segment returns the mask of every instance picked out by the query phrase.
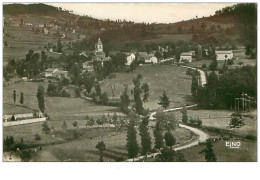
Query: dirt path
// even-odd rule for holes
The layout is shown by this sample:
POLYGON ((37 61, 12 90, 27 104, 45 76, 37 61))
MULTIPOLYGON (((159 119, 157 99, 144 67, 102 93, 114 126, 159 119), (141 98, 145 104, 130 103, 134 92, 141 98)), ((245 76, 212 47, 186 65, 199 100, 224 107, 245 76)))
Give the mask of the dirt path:
MULTIPOLYGON (((179 126, 183 128, 185 128, 191 131, 197 135, 199 136, 199 138, 187 144, 177 147, 173 148, 176 152, 177 151, 188 148, 198 145, 201 142, 205 142, 209 137, 209 135, 202 131, 198 129, 188 126, 180 124, 179 126)), ((149 158, 153 157, 153 158, 157 155, 161 153, 159 152, 155 153, 154 153, 147 155, 147 158, 149 158)), ((134 161, 139 161, 145 158, 146 158, 146 156, 139 156, 135 158, 134 161)), ((126 162, 133 162, 133 161, 132 157, 131 159, 127 159, 126 162)))

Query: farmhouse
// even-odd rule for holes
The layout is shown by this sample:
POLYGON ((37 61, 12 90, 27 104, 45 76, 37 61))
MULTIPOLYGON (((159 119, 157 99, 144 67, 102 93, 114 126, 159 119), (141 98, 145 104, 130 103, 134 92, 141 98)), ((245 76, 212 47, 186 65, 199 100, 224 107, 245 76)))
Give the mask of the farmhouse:
POLYGON ((127 58, 127 63, 124 65, 129 65, 134 61, 136 57, 134 53, 125 53, 127 56, 126 60, 127 58))
POLYGON ((58 70, 53 73, 53 77, 60 79, 67 78, 68 78, 68 71, 58 70))
POLYGON ((139 55, 139 59, 137 60, 142 60, 143 59, 145 63, 150 63, 157 64, 158 63, 158 59, 152 54, 147 54, 147 52, 139 52, 138 55, 139 55))
POLYGON ((216 60, 220 60, 224 61, 225 60, 232 59, 233 57, 233 52, 231 51, 215 51, 216 56, 216 60))
POLYGON ((44 28, 43 31, 45 35, 48 35, 49 31, 47 28, 44 28))
POLYGON ((60 69, 56 68, 49 68, 45 70, 45 77, 52 77, 60 79, 63 78, 68 78, 68 71, 64 71, 60 69))
POLYGON ((54 72, 55 72, 59 69, 55 68, 49 68, 45 70, 45 77, 53 77, 54 72))
POLYGON ((180 55, 180 62, 192 62, 192 52, 182 52, 180 55))

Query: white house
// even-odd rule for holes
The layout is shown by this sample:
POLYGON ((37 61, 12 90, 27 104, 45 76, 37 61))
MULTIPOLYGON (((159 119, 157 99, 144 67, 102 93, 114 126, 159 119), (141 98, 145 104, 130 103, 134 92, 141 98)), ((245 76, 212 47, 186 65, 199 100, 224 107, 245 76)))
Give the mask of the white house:
POLYGON ((154 56, 150 56, 150 58, 145 60, 145 63, 149 63, 156 64, 158 63, 158 59, 154 56))
POLYGON ((47 28, 44 28, 43 31, 45 35, 48 35, 49 31, 47 28))
POLYGON ((58 70, 53 73, 53 77, 60 79, 67 78, 68 78, 68 71, 58 70))
POLYGON ((45 70, 45 77, 53 77, 54 72, 58 71, 58 69, 56 68, 49 68, 45 70))
POLYGON ((126 57, 127 61, 125 65, 129 65, 134 61, 136 57, 134 53, 126 53, 127 57, 127 59, 126 57))
POLYGON ((150 63, 157 64, 158 63, 158 59, 152 54, 148 54, 147 52, 139 52, 138 54, 140 59, 138 60, 142 59, 146 62, 144 63, 150 63))
POLYGON ((192 62, 192 52, 182 52, 180 55, 180 62, 192 62))
POLYGON ((224 61, 225 60, 232 59, 233 57, 233 52, 231 51, 215 51, 216 56, 216 60, 220 60, 224 61))

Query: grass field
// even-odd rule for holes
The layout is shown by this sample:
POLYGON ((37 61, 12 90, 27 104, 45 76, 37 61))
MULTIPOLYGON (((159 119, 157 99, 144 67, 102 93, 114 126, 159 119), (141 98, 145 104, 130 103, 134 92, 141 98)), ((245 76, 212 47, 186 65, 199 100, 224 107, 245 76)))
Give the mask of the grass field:
MULTIPOLYGON (((257 144, 256 142, 246 141, 241 141, 240 140, 241 144, 240 148, 234 149, 225 146, 225 141, 219 141, 213 144, 213 149, 216 156, 218 162, 253 162, 257 161, 257 153, 256 148, 257 150, 257 144)), ((189 162, 204 162, 205 160, 205 155, 203 154, 199 154, 200 151, 205 148, 205 145, 201 145, 188 149, 186 149, 182 151, 185 157, 185 159, 189 162)))
MULTIPOLYGON (((126 133, 124 132, 118 133, 114 128, 108 127, 86 128, 84 120, 78 121, 79 129, 72 126, 73 121, 66 120, 67 125, 68 125, 67 129, 62 129, 62 121, 48 121, 49 128, 53 126, 55 130, 49 135, 43 134, 41 130, 42 123, 27 124, 20 126, 4 127, 4 137, 12 135, 17 143, 23 138, 23 143, 33 145, 44 147, 42 151, 38 151, 35 157, 34 155, 33 161, 98 161, 99 155, 98 151, 95 147, 98 141, 104 141, 106 145, 106 150, 104 153, 104 161, 115 161, 119 158, 127 159, 126 140, 126 133), (79 134, 79 138, 73 141, 73 133, 75 130, 79 134), (35 133, 39 133, 41 137, 41 141, 35 141, 35 133)), ((192 139, 196 138, 196 136, 188 130, 181 128, 176 128, 173 132, 174 135, 178 144, 183 144, 192 139)), ((154 140, 152 130, 150 130, 150 134, 152 138, 152 143, 154 140)), ((138 142, 140 145, 140 137, 138 134, 138 142)))
MULTIPOLYGON (((214 127, 222 129, 230 130, 229 123, 231 118, 231 114, 235 111, 221 110, 188 110, 188 116, 195 117, 199 117, 202 121, 202 126, 214 127)), ((248 135, 257 136, 257 125, 256 114, 256 110, 251 110, 253 111, 249 113, 245 113, 248 114, 252 115, 256 118, 255 119, 247 117, 244 118, 245 125, 243 126, 244 127, 232 129, 233 133, 244 136, 248 135)), ((181 120, 182 115, 179 111, 173 113, 178 120, 181 120)))
MULTIPOLYGON (((91 129, 81 130, 84 135, 83 135, 77 140, 66 143, 48 146, 43 147, 43 152, 47 152, 47 154, 53 154, 49 157, 54 157, 61 161, 99 161, 99 153, 95 147, 99 141, 104 141, 106 148, 104 152, 104 161, 117 161, 118 158, 125 159, 127 158, 126 141, 126 133, 124 132, 119 134, 115 134, 111 129, 109 131, 101 128, 100 129, 96 129, 92 131, 91 129)), ((191 139, 194 135, 187 130, 180 128, 173 131, 178 143, 182 144, 191 139)), ((45 158, 41 158, 41 153, 36 160, 42 159, 44 161, 55 161, 55 159, 48 159, 49 156, 45 158)), ((138 134, 138 142, 140 146, 140 137, 138 134)), ((152 138, 153 136, 152 132, 151 134, 152 138)), ((153 137, 151 141, 154 141, 153 137)))
MULTIPOLYGON (((8 47, 4 47, 3 56, 4 61, 4 65, 11 59, 25 59, 26 55, 29 51, 31 49, 35 51, 36 52, 40 52, 44 50, 44 46, 50 43, 56 44, 58 38, 56 37, 48 36, 41 33, 36 34, 32 31, 31 27, 12 27, 6 26, 4 29, 4 41, 6 41, 8 45, 8 47)), ((77 40, 77 37, 71 37, 75 34, 71 35, 70 36, 70 37, 62 39, 63 46, 74 39, 77 40)))
MULTIPOLYGON (((118 108, 115 107, 98 105, 89 102, 83 99, 79 98, 52 97, 45 96, 46 104, 46 111, 50 116, 52 120, 82 120, 86 115, 93 116, 99 116, 103 114, 111 113, 115 112, 119 112, 118 108)), ((24 113, 33 112, 33 110, 38 110, 38 102, 36 97, 37 89, 39 84, 43 84, 46 90, 47 86, 47 83, 29 82, 21 82, 13 84, 5 86, 3 92, 4 96, 3 100, 3 106, 4 114, 24 113), (19 104, 20 94, 22 91, 24 94, 24 105, 13 105, 13 99, 12 95, 14 90, 16 90, 17 97, 16 100, 17 104, 19 104)))
POLYGON ((102 92, 107 92, 110 97, 112 97, 111 86, 115 86, 115 94, 118 99, 120 95, 124 90, 124 84, 128 84, 128 92, 132 100, 134 98, 130 93, 133 88, 132 80, 137 74, 141 73, 143 76, 143 82, 149 83, 150 89, 150 96, 148 102, 144 103, 144 107, 152 109, 156 109, 160 107, 158 104, 159 100, 159 96, 161 96, 164 90, 165 90, 169 97, 171 102, 169 107, 176 107, 180 106, 184 104, 192 103, 191 98, 190 86, 191 84, 191 78, 186 75, 186 69, 178 67, 167 65, 156 65, 146 65, 138 67, 133 73, 116 73, 116 78, 110 80, 106 79, 101 85, 102 92))
MULTIPOLYGON (((239 48, 241 49, 233 50, 233 55, 235 59, 234 61, 233 59, 234 64, 230 66, 229 65, 229 69, 232 69, 241 67, 242 66, 237 63, 242 62, 243 62, 243 65, 249 65, 253 66, 256 65, 257 61, 256 59, 250 59, 248 55, 247 57, 245 54, 245 49, 243 48, 239 48)), ((204 63, 208 67, 212 61, 210 60, 204 60, 196 61, 196 60, 192 62, 187 65, 193 67, 197 68, 201 68, 204 63)), ((224 63, 224 61, 218 61, 218 68, 221 69, 223 67, 224 63)))

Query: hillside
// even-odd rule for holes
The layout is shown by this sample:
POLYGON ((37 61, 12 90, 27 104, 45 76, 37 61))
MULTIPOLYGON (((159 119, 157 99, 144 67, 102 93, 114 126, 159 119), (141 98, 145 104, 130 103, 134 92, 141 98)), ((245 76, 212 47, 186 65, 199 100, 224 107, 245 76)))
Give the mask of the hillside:
POLYGON ((4 44, 6 41, 4 52, 5 61, 12 58, 23 58, 30 48, 41 51, 49 43, 56 43, 58 38, 62 37, 62 42, 65 45, 85 39, 92 47, 99 36, 110 50, 123 50, 132 47, 144 46, 146 44, 163 44, 168 42, 175 43, 181 41, 190 43, 209 44, 219 46, 246 45, 252 48, 256 47, 256 8, 255 4, 240 4, 217 11, 214 16, 199 18, 194 18, 190 20, 166 24, 135 23, 130 21, 120 20, 113 21, 108 19, 102 20, 95 19, 89 16, 78 16, 69 11, 59 8, 44 4, 9 4, 3 6, 4 18, 4 44), (48 28, 48 33, 44 33, 44 28, 48 28))

